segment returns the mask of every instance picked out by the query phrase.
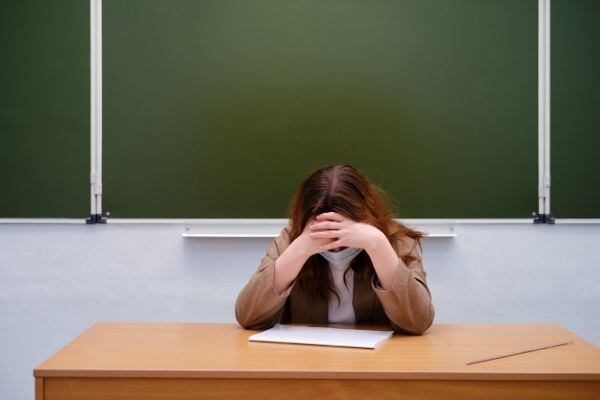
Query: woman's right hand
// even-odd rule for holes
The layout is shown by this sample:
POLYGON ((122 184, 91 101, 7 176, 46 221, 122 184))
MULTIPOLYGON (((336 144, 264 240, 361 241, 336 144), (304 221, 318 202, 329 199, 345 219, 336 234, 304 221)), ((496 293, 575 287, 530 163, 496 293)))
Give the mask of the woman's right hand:
POLYGON ((311 234, 310 226, 318 221, 314 218, 308 219, 308 221, 301 235, 296 238, 292 243, 303 253, 304 253, 307 258, 322 251, 320 246, 330 244, 328 243, 334 242, 338 238, 315 238, 311 237, 310 232, 311 234))
POLYGON ((337 239, 335 238, 315 238, 311 237, 310 225, 317 222, 313 217, 307 223, 301 235, 291 242, 290 244, 275 261, 273 281, 273 286, 276 292, 280 294, 290 287, 309 257, 321 251, 320 246, 325 245, 337 239))

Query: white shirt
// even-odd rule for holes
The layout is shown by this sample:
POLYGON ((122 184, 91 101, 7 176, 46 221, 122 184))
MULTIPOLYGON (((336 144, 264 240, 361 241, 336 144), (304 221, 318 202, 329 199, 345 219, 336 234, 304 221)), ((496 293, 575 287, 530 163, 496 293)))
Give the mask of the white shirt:
POLYGON ((355 324, 356 321, 355 314, 352 302, 353 298, 354 270, 350 269, 346 275, 346 280, 348 287, 344 284, 344 272, 349 265, 349 263, 340 265, 336 265, 329 262, 330 269, 334 287, 340 296, 340 302, 338 305, 338 298, 332 293, 329 301, 328 318, 329 323, 342 323, 355 324))

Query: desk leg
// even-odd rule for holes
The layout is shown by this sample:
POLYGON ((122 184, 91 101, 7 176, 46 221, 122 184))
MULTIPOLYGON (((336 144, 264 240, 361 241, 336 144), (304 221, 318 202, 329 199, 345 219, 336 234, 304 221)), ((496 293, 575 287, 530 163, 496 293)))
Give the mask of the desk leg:
POLYGON ((36 376, 35 381, 35 400, 45 400, 44 397, 44 378, 37 378, 36 376))

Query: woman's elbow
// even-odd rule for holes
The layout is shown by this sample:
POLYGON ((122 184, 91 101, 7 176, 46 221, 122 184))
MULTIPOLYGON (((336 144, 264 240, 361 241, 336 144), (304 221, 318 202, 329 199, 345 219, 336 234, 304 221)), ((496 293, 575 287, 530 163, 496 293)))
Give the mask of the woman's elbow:
POLYGON ((259 321, 247 310, 244 310, 236 304, 235 315, 237 321, 240 326, 245 329, 250 330, 260 330, 267 329, 273 326, 275 322, 267 320, 259 321))
POLYGON ((249 330, 256 329, 260 329, 257 324, 247 318, 247 316, 242 316, 236 313, 236 319, 239 325, 243 328, 249 330))
POLYGON ((421 335, 429 329, 433 323, 435 312, 433 305, 430 305, 429 311, 424 317, 417 320, 413 321, 409 324, 400 324, 391 320, 392 327, 396 333, 400 333, 410 335, 421 335))
POLYGON ((236 312, 236 318, 237 322, 242 328, 246 329, 250 329, 250 325, 247 320, 243 318, 236 312))
POLYGON ((239 325, 245 329, 251 329, 251 323, 250 316, 248 310, 243 306, 243 301, 241 301, 240 296, 236 299, 235 308, 235 317, 239 325))
POLYGON ((269 321, 257 322, 242 318, 236 314, 236 319, 239 325, 243 328, 247 330, 262 330, 271 328, 274 324, 272 321, 269 321))

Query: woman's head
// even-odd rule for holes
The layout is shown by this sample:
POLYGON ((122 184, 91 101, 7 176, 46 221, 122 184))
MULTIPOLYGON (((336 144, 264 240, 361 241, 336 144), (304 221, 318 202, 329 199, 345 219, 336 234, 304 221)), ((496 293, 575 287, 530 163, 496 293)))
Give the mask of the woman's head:
POLYGON ((336 212, 358 222, 364 222, 375 226, 380 229, 387 231, 385 226, 392 217, 384 199, 384 194, 352 166, 344 164, 335 164, 318 169, 304 180, 295 194, 288 210, 291 219, 299 230, 297 234, 300 234, 309 220, 322 213, 331 211, 336 212))
MULTIPOLYGON (((374 226, 384 233, 395 248, 396 241, 404 236, 408 236, 418 241, 424 234, 394 221, 390 202, 386 193, 376 185, 370 182, 355 168, 346 164, 335 164, 320 168, 309 175, 300 185, 293 197, 288 208, 288 216, 291 223, 290 242, 294 240, 301 235, 308 222, 313 218, 322 213, 333 211, 357 222, 362 222, 374 226)), ((323 297, 328 298, 328 294, 331 288, 328 277, 322 270, 329 271, 322 266, 327 262, 318 255, 314 255, 307 262, 300 274, 298 279, 306 284, 311 285, 308 280, 326 281, 325 287, 321 287, 316 291, 323 297)), ((366 252, 362 252, 352 263, 350 267, 367 264, 365 275, 374 269, 366 252)), ((405 259, 405 263, 411 260, 405 259)))

